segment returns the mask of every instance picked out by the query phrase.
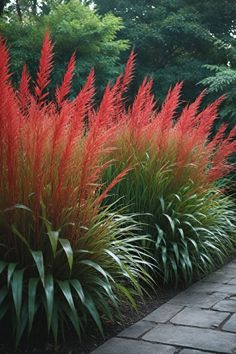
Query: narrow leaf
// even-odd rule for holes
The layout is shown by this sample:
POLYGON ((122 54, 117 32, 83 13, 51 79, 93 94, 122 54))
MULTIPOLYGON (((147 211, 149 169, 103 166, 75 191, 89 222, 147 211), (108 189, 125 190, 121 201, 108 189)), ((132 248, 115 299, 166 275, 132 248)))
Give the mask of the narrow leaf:
POLYGON ((100 273, 107 279, 107 274, 100 265, 99 265, 93 261, 91 260, 83 260, 78 263, 83 264, 84 264, 89 266, 93 268, 100 273))
POLYGON ((43 285, 44 285, 45 273, 44 267, 44 263, 42 251, 32 251, 31 249, 31 253, 34 259, 35 263, 36 266, 39 273, 39 275, 43 285))
POLYGON ((48 328, 48 332, 50 330, 52 318, 54 301, 54 282, 53 278, 51 274, 47 274, 45 277, 45 282, 44 286, 46 299, 47 317, 48 328))
POLYGON ((65 252, 68 262, 70 270, 70 271, 72 270, 73 262, 73 251, 70 243, 69 240, 65 239, 59 239, 59 241, 65 252))
POLYGON ((57 282, 62 292, 68 303, 70 307, 73 312, 77 312, 76 311, 74 303, 73 298, 71 291, 70 285, 68 281, 60 281, 58 280, 57 282))
POLYGON ((28 332, 30 335, 30 331, 31 333, 34 318, 36 309, 36 301, 37 287, 39 279, 37 278, 31 278, 29 279, 28 292, 28 313, 29 319, 28 332))
POLYGON ((51 245, 54 258, 55 258, 58 242, 59 235, 59 231, 49 231, 47 234, 49 238, 51 245))
POLYGON ((8 270, 7 277, 8 287, 10 284, 10 282, 15 269, 17 264, 15 263, 11 263, 8 265, 8 270))
POLYGON ((24 270, 16 270, 13 275, 12 278, 11 284, 12 290, 13 299, 15 307, 16 313, 18 320, 20 320, 20 316, 22 303, 23 285, 23 280, 24 270))
POLYGON ((85 296, 85 305, 89 312, 96 324, 101 333, 103 334, 103 331, 101 322, 99 314, 93 300, 92 299, 88 293, 86 293, 85 296))
POLYGON ((83 289, 81 284, 79 280, 77 279, 72 279, 70 282, 73 287, 75 290, 80 299, 83 304, 85 303, 85 297, 83 289))

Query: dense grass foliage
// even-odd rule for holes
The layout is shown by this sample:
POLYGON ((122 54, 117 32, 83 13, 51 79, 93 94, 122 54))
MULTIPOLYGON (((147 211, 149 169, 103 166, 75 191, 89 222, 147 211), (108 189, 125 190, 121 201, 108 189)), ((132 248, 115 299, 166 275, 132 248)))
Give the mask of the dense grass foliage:
POLYGON ((142 295, 142 288, 138 281, 151 283, 141 256, 147 252, 137 246, 137 226, 133 219, 112 213, 110 208, 102 208, 101 203, 111 188, 127 173, 126 169, 117 176, 106 189, 101 190, 101 178, 110 163, 103 160, 108 151, 104 144, 108 137, 113 134, 112 129, 103 129, 102 121, 104 109, 103 105, 94 113, 92 107, 94 91, 94 74, 92 70, 86 83, 74 101, 70 102, 65 98, 69 92, 75 64, 75 56, 71 58, 61 86, 56 89, 55 102, 49 102, 47 89, 53 64, 53 44, 47 34, 44 41, 36 82, 33 86, 25 66, 23 70, 21 83, 18 90, 13 89, 10 81, 8 52, 4 40, 0 38, 0 189, 1 193, 0 204, 0 320, 8 320, 17 345, 24 333, 29 333, 40 322, 56 340, 63 334, 66 327, 72 327, 78 335, 84 330, 88 317, 92 318, 102 333, 101 316, 111 318, 114 312, 119 312, 119 307, 124 300, 135 306, 134 294, 142 295))
MULTIPOLYGON (((172 190, 167 188, 168 179, 172 179, 173 169, 166 170, 165 164, 161 170, 154 172, 143 163, 135 167, 120 184, 115 187, 110 200, 119 198, 119 205, 130 205, 127 209, 131 212, 139 212, 139 220, 143 225, 142 231, 152 236, 152 242, 148 241, 141 244, 149 248, 158 265, 164 282, 168 283, 189 282, 207 273, 224 262, 235 248, 235 205, 232 199, 213 186, 201 191, 196 191, 193 181, 185 181, 182 186, 177 187, 172 190), (157 184, 156 188, 149 186, 151 174, 154 174, 157 184)), ((110 172, 117 169, 113 166, 110 172)))
MULTIPOLYGON (((192 103, 186 106, 180 112, 180 94, 182 85, 178 84, 170 90, 162 108, 157 108, 151 90, 153 82, 145 80, 140 88, 133 105, 127 110, 120 101, 118 118, 113 124, 115 132, 107 144, 116 147, 109 156, 115 161, 106 171, 104 181, 111 180, 115 174, 128 166, 131 170, 126 178, 113 189, 111 200, 119 199, 119 205, 128 206, 129 212, 138 212, 140 216, 140 221, 146 225, 143 230, 152 236, 154 243, 150 243, 150 248, 158 263, 162 269, 163 277, 166 282, 183 280, 188 283, 192 278, 208 271, 216 264, 220 264, 229 253, 234 249, 235 237, 235 207, 231 199, 225 196, 216 186, 233 168, 228 159, 235 150, 236 146, 235 136, 236 132, 235 128, 227 134, 227 126, 223 123, 214 137, 210 138, 212 134, 212 129, 217 118, 217 109, 223 98, 220 98, 201 111, 200 106, 205 93, 203 93, 192 103)), ((115 96, 109 112, 118 110, 115 96)), ((128 72, 132 72, 132 61, 128 72)), ((118 80, 115 87, 121 85, 118 80)))

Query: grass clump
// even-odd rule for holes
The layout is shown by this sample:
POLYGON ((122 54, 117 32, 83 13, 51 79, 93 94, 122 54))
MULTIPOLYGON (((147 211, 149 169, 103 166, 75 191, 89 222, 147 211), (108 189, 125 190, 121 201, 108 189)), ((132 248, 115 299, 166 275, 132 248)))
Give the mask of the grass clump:
POLYGON ((102 318, 112 318, 124 301, 135 307, 135 295, 142 296, 142 287, 138 280, 151 284, 151 279, 144 268, 149 265, 148 261, 144 264, 142 258, 143 251, 137 245, 136 241, 147 237, 136 237, 137 224, 132 218, 120 215, 100 205, 109 191, 127 172, 123 171, 102 191, 101 178, 109 164, 103 161, 108 151, 105 145, 106 139, 113 134, 112 129, 104 130, 101 122, 104 105, 96 113, 92 107, 94 92, 94 71, 91 72, 85 85, 73 101, 67 100, 71 85, 75 63, 75 55, 71 58, 61 86, 56 89, 55 99, 49 100, 53 93, 47 90, 53 66, 53 45, 48 35, 44 40, 36 82, 33 86, 25 66, 23 70, 21 83, 18 89, 13 88, 10 80, 8 52, 4 40, 0 40, 0 172, 0 321, 8 321, 11 334, 17 346, 23 335, 28 335, 40 325, 41 331, 47 335, 53 335, 55 342, 62 337, 66 328, 71 328, 80 336, 86 328, 87 319, 91 318, 102 333, 102 318))
MULTIPOLYGON (((107 144, 114 147, 110 155, 114 162, 106 169, 104 181, 111 180, 117 173, 125 168, 130 168, 129 172, 123 180, 113 188, 110 201, 119 199, 118 206, 128 206, 129 213, 139 212, 139 220, 144 225, 143 232, 151 235, 152 241, 148 246, 162 271, 163 282, 189 282, 193 279, 212 270, 215 266, 221 264, 234 249, 235 243, 235 227, 236 219, 234 203, 231 198, 225 195, 223 190, 227 187, 223 180, 233 168, 228 159, 235 151, 236 145, 235 137, 236 133, 235 127, 231 132, 227 132, 227 126, 223 124, 219 129, 216 135, 212 137, 212 130, 217 118, 218 107, 223 98, 220 98, 201 111, 200 106, 205 93, 202 93, 195 101, 181 109, 180 95, 182 84, 177 84, 174 88, 170 89, 166 99, 161 108, 156 108, 156 103, 151 92, 152 82, 146 79, 141 86, 133 104, 127 109, 122 99, 117 103, 115 98, 110 112, 119 110, 119 119, 113 121, 113 128, 115 132, 107 144)), ((121 87, 126 74, 114 85, 121 87)))

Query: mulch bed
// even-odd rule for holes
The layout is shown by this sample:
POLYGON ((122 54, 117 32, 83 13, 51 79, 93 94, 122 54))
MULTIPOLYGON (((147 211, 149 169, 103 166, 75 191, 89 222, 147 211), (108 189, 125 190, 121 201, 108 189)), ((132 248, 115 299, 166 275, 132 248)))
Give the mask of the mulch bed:
POLYGON ((116 335, 121 331, 141 319, 176 295, 180 290, 172 288, 163 289, 158 289, 156 293, 145 299, 145 303, 139 300, 138 308, 138 312, 133 311, 127 305, 122 309, 123 319, 119 320, 114 323, 108 322, 104 324, 104 339, 99 332, 93 327, 95 327, 92 323, 85 336, 83 336, 83 341, 79 342, 77 338, 70 336, 70 333, 66 334, 66 342, 61 344, 56 348, 51 344, 49 343, 44 346, 40 345, 40 343, 23 344, 21 348, 16 352, 10 348, 9 342, 3 343, 2 330, 0 327, 0 354, 77 354, 88 354, 108 339, 116 335))

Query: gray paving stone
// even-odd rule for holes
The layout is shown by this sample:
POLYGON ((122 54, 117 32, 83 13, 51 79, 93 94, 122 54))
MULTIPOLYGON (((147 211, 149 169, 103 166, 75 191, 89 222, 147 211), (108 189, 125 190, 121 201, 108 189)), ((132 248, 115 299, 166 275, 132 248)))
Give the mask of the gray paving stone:
POLYGON ((236 334, 208 329, 185 327, 187 326, 176 326, 169 324, 156 325, 157 326, 144 335, 143 339, 149 341, 166 344, 170 344, 178 346, 186 347, 208 351, 211 351, 223 353, 236 353, 236 334))
POLYGON ((236 262, 233 261, 229 263, 223 267, 224 269, 227 268, 236 268, 236 262))
MULTIPOLYGON (((231 283, 229 282, 233 279, 233 275, 231 274, 226 274, 223 272, 216 272, 212 274, 211 274, 201 280, 204 282, 213 283, 217 283, 224 284, 231 283)), ((236 285, 236 282, 235 283, 236 285)))
POLYGON ((194 285, 189 288, 189 290, 197 292, 203 292, 208 294, 210 293, 217 292, 229 294, 236 294, 236 285, 222 284, 211 283, 201 281, 194 284, 194 285))
POLYGON ((214 273, 224 272, 226 275, 230 275, 234 276, 236 275, 236 271, 235 267, 232 267, 226 266, 222 268, 218 271, 214 273))
POLYGON ((137 338, 141 336, 149 330, 153 328, 156 325, 151 322, 145 321, 140 321, 129 327, 123 331, 117 336, 121 337, 136 338, 137 338))
POLYGON ((183 306, 176 305, 172 305, 168 303, 163 305, 144 318, 143 320, 147 321, 151 321, 159 323, 164 323, 168 321, 180 311, 183 309, 183 306))
POLYGON ((210 328, 217 328, 229 315, 229 313, 213 311, 211 310, 205 310, 197 308, 185 308, 173 318, 171 320, 172 323, 176 324, 192 326, 210 328))
POLYGON ((198 307, 206 309, 210 308, 218 302, 222 300, 226 297, 226 295, 222 293, 216 293, 209 295, 202 292, 195 292, 191 290, 185 290, 187 291, 181 293, 172 299, 168 302, 169 304, 182 305, 190 307, 198 307))
POLYGON ((176 348, 171 346, 151 343, 149 343, 141 341, 137 341, 126 339, 116 338, 112 338, 112 339, 108 341, 98 348, 91 353, 92 354, 125 354, 123 353, 130 354, 173 354, 176 350, 176 348))
POLYGON ((213 307, 214 310, 222 311, 227 312, 236 312, 236 301, 229 298, 229 299, 224 300, 220 301, 216 304, 213 307))
POLYGON ((236 314, 232 315, 230 319, 224 324, 223 329, 224 330, 236 333, 236 314))
POLYGON ((180 354, 212 354, 212 351, 211 353, 209 352, 194 350, 195 349, 191 350, 193 349, 184 349, 180 351, 180 354))
POLYGON ((232 278, 228 283, 228 284, 232 284, 236 285, 236 277, 234 278, 232 278))

